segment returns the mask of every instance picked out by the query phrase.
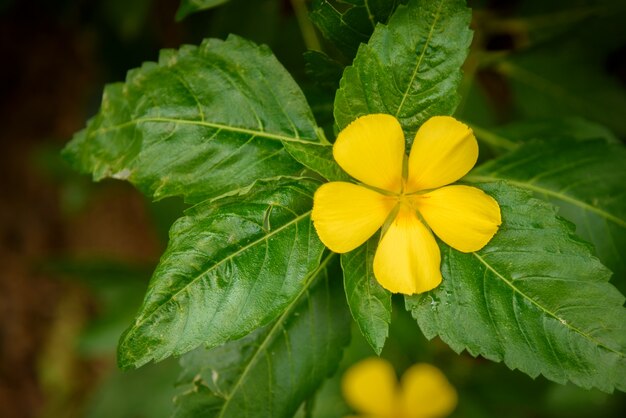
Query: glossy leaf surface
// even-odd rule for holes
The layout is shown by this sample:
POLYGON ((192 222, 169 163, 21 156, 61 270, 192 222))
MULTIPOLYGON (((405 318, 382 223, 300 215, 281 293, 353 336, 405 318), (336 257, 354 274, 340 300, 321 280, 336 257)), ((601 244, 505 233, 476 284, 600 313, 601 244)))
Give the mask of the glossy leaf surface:
POLYGON ((602 140, 574 141, 576 140, 533 141, 520 147, 515 151, 482 165, 471 174, 469 179, 477 181, 507 180, 511 184, 534 193, 538 197, 547 199, 559 208, 559 214, 576 224, 576 233, 594 244, 597 257, 615 273, 614 281, 622 291, 626 290, 626 262, 623 252, 626 246, 626 149, 620 144, 612 144, 602 140))
POLYGON ((157 361, 172 355, 182 354, 202 344, 212 347, 243 336, 275 319, 302 292, 310 273, 316 269, 324 248, 315 232, 310 219, 313 192, 320 183, 304 179, 284 179, 257 184, 245 195, 203 202, 187 210, 184 217, 175 222, 170 232, 170 242, 154 274, 142 306, 135 321, 122 337, 118 350, 118 362, 122 368, 137 367, 151 360, 157 361))
POLYGON ((361 43, 366 43, 379 22, 385 23, 391 14, 402 0, 340 0, 336 1, 320 0, 314 0, 310 15, 311 19, 326 38, 343 53, 346 58, 352 59, 361 43))
POLYGON ((292 417, 302 402, 310 397, 315 389, 335 370, 341 358, 343 347, 348 344, 350 333, 350 320, 339 278, 338 257, 332 253, 325 257, 317 271, 307 278, 300 293, 275 322, 241 339, 209 351, 199 349, 183 357, 181 361, 184 370, 182 381, 193 385, 192 389, 176 399, 176 417, 198 417, 269 418, 292 417))
POLYGON ((373 260, 379 241, 379 235, 377 234, 358 248, 348 253, 342 254, 341 259, 344 278, 344 285, 348 303, 353 317, 365 338, 376 353, 380 354, 389 333, 389 325, 391 321, 392 302, 390 292, 380 286, 373 273, 373 260))
POLYGON ((626 311, 623 306, 624 298, 608 281, 611 273, 592 255, 590 246, 575 237, 571 224, 557 217, 555 209, 549 204, 531 197, 530 193, 502 183, 483 183, 478 185, 498 201, 502 210, 503 225, 489 245, 476 253, 461 253, 441 244, 443 282, 437 289, 425 294, 406 298, 406 304, 428 339, 438 335, 457 352, 465 350, 475 356, 480 355, 493 361, 503 361, 510 369, 518 369, 534 377, 540 374, 561 384, 569 381, 586 388, 595 387, 609 392, 615 389, 626 390, 626 311))
POLYGON ((319 174, 329 181, 352 181, 351 177, 344 172, 334 159, 332 146, 326 146, 312 145, 300 143, 286 143, 285 148, 296 160, 305 166, 319 174))
POLYGON ((342 128, 360 116, 373 113, 386 113, 396 116, 400 121, 410 144, 417 130, 430 116, 452 114, 458 103, 457 88, 461 78, 461 66, 465 60, 472 37, 472 32, 469 28, 471 13, 462 0, 436 0, 432 1, 410 1, 407 6, 399 6, 386 25, 378 25, 368 43, 360 48, 352 66, 345 69, 335 101, 334 112, 338 127, 342 128))
POLYGON ((88 124, 87 128, 76 135, 65 151, 66 156, 82 171, 91 172, 96 180, 110 177, 128 180, 156 199, 177 195, 184 196, 187 201, 196 202, 247 187, 255 181, 283 175, 297 175, 303 168, 284 150, 283 142, 319 143, 318 130, 309 107, 300 89, 267 47, 261 47, 236 36, 231 36, 225 41, 213 39, 205 40, 199 47, 185 46, 178 50, 162 50, 158 63, 149 63, 129 72, 126 82, 106 86, 101 110, 88 124))

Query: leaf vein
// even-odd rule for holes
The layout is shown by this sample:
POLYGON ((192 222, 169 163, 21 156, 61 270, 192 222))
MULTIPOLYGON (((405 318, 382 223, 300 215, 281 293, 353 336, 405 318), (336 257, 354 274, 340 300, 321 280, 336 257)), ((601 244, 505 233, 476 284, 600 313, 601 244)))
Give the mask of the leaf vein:
MULTIPOLYGON (((311 211, 310 210, 295 218, 276 229, 264 235, 258 239, 244 246, 215 263, 195 276, 179 290, 172 294, 157 307, 147 315, 137 320, 133 325, 133 329, 136 329, 139 324, 145 322, 146 318, 152 317, 159 311, 165 307, 170 301, 175 300, 177 296, 194 284, 202 277, 206 275, 210 271, 214 271, 219 266, 228 261, 231 261, 240 254, 257 245, 262 242, 266 242, 273 236, 294 224, 296 224, 310 215, 311 211)), ((232 284, 232 280, 229 282, 232 284)))
POLYGON ((533 185, 526 182, 513 180, 505 178, 501 178, 481 175, 470 175, 464 178, 469 181, 495 181, 504 180, 515 186, 558 199, 588 211, 593 212, 603 217, 624 228, 626 228, 626 220, 621 219, 610 213, 609 213, 602 209, 593 206, 583 201, 569 195, 548 189, 538 185, 533 185))
POLYGON ((534 299, 527 295, 501 274, 492 266, 483 259, 478 253, 474 252, 473 255, 483 264, 499 278, 505 282, 510 288, 539 309, 540 311, 557 320, 571 330, 577 333, 588 340, 601 347, 622 357, 626 357, 626 354, 616 350, 612 349, 576 327, 572 326, 569 322, 559 317, 548 309, 540 304, 534 299))
POLYGON ((309 275, 301 290, 286 308, 282 315, 278 318, 261 343, 255 349, 242 372, 234 383, 230 392, 225 398, 225 402, 220 411, 218 418, 222 418, 235 393, 237 392, 261 354, 263 354, 265 349, 273 340, 277 332, 283 327, 283 323, 291 313, 304 294, 308 294, 309 289, 312 283, 319 273, 325 269, 330 261, 336 255, 332 252, 322 261, 318 268, 309 275))
POLYGON ((410 80, 404 93, 401 101, 395 114, 396 117, 398 117, 405 102, 409 94, 409 92, 413 84, 425 55, 433 34, 434 33, 434 29, 440 17, 443 4, 443 0, 440 0, 439 4, 432 23, 425 43, 423 47, 412 75, 410 80))
POLYGON ((315 146, 326 146, 313 139, 305 139, 298 137, 294 137, 251 129, 232 126, 217 123, 202 121, 187 119, 180 119, 164 117, 140 117, 126 122, 96 129, 88 133, 88 137, 91 137, 137 124, 153 122, 158 123, 170 123, 184 125, 193 125, 216 129, 220 129, 225 131, 239 133, 256 136, 279 141, 294 142, 315 146))

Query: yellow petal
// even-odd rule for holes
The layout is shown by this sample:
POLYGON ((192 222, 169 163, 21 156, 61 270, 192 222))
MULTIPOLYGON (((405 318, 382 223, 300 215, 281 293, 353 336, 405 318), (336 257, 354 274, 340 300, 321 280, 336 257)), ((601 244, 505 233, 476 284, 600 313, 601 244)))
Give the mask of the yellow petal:
POLYGON ((393 368, 388 362, 379 358, 373 357, 364 360, 356 364, 347 370, 344 375, 342 381, 342 391, 345 399, 349 406, 361 413, 378 417, 388 417, 392 415, 396 407, 397 397, 397 379, 393 368))
POLYGON ((382 225, 390 212, 393 208, 394 202, 391 197, 386 196, 361 186, 344 182, 330 182, 321 186, 315 193, 312 215, 312 219, 316 230, 322 242, 333 251, 339 253, 348 252, 358 247, 374 234, 382 225))
POLYGON ((350 175, 365 184, 389 191, 396 192, 400 191, 402 179, 402 168, 405 151, 405 144, 403 131, 397 119, 390 115, 382 114, 372 114, 358 118, 340 132, 333 148, 333 155, 338 164, 350 175))
POLYGON ((379 283, 386 289, 395 293, 411 294, 425 292, 434 288, 440 284, 442 280, 440 269, 440 251, 433 236, 412 211, 403 205, 396 218, 390 225, 380 242, 374 258, 374 274, 379 283))
POLYGON ((451 117, 445 116, 439 116, 431 118, 422 125, 416 134, 409 157, 407 191, 409 192, 440 187, 451 183, 461 178, 475 165, 478 157, 478 145, 471 129, 466 125, 451 117))
POLYGON ((416 206, 428 225, 439 238, 452 247, 463 252, 477 251, 486 245, 496 233, 501 222, 501 217, 499 205, 492 197, 486 194, 481 190, 473 187, 458 185, 454 185, 440 188, 434 191, 417 196, 414 201, 416 206))
POLYGON ((401 396, 404 415, 408 418, 436 418, 448 416, 454 409, 457 403, 457 394, 455 389, 448 381, 445 376, 440 370, 433 366, 428 364, 416 364, 407 370, 402 377, 402 383, 401 396))

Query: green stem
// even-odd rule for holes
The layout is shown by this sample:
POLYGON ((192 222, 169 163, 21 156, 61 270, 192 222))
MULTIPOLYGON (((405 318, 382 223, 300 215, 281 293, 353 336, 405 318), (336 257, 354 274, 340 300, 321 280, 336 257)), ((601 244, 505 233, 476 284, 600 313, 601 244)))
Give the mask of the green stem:
POLYGON ((304 0, 290 0, 291 4, 296 16, 305 45, 308 50, 322 51, 321 44, 314 27, 308 16, 308 10, 304 0))
POLYGON ((475 134, 478 140, 496 148, 507 150, 511 150, 517 147, 516 143, 502 136, 496 134, 486 129, 477 126, 473 124, 469 124, 469 125, 475 134))

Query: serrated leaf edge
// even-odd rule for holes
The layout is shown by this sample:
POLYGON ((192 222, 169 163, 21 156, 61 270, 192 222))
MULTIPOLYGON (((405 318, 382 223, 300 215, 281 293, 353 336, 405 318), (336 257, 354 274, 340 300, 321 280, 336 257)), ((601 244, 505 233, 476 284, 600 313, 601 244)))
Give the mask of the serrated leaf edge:
MULTIPOLYGON (((250 248, 264 241, 268 240, 277 233, 288 227, 296 224, 310 215, 313 210, 309 210, 277 228, 264 235, 260 238, 250 243, 212 265, 194 278, 166 300, 147 314, 136 319, 133 324, 121 337, 119 345, 121 347, 123 343, 129 340, 129 336, 132 336, 137 328, 149 318, 153 316, 162 309, 179 294, 195 283, 201 277, 209 271, 238 255, 250 248)), ((135 361, 121 361, 125 356, 119 355, 118 361, 119 367, 126 368, 133 366, 137 367, 154 359, 152 355, 147 355, 139 364, 135 361)))
POLYGON ((330 253, 322 261, 316 270, 312 272, 299 293, 288 306, 269 331, 267 336, 255 351, 240 377, 233 386, 233 388, 228 395, 218 417, 218 418, 222 418, 224 412, 233 396, 249 371, 254 364, 257 357, 263 350, 273 339, 274 335, 285 319, 289 316, 300 300, 300 299, 309 289, 313 282, 321 271, 326 268, 328 264, 336 254, 330 253))
POLYGON ((526 182, 524 182, 491 176, 479 175, 468 175, 463 179, 472 182, 486 182, 505 181, 517 187, 537 193, 552 197, 576 206, 588 211, 596 213, 602 217, 626 229, 626 221, 619 218, 601 209, 591 205, 583 201, 571 196, 526 182))
MULTIPOLYGON (((389 312, 389 318, 379 318, 386 322, 387 326, 385 330, 385 337, 380 347, 377 346, 369 334, 365 332, 359 320, 357 319, 350 302, 351 299, 346 290, 346 299, 350 312, 360 331, 368 343, 377 355, 381 353, 385 343, 389 335, 389 325, 391 322, 391 309, 389 312)), ((365 263, 367 282, 366 286, 369 297, 371 295, 371 287, 369 283, 369 279, 372 268, 371 263, 365 263)), ((374 316, 371 309, 370 311, 370 322, 374 322, 373 320, 374 316)), ((366 255, 369 248, 371 239, 364 244, 367 246, 366 255)), ((344 257, 341 257, 341 265, 343 270, 344 264, 344 257)), ((344 289, 345 287, 346 277, 344 272, 344 289)), ((368 302, 366 305, 371 306, 374 302, 368 302)), ((366 300, 371 301, 371 297, 366 300)))
MULTIPOLYGON (((301 290, 291 302, 287 306, 284 311, 275 321, 271 328, 265 336, 262 342, 257 346, 239 377, 228 394, 222 393, 215 393, 213 394, 224 399, 224 404, 220 407, 220 412, 217 418, 221 418, 226 410, 233 396, 248 374, 256 362, 257 358, 263 351, 273 340, 280 327, 296 307, 305 293, 308 292, 313 283, 318 276, 328 265, 337 254, 333 253, 328 253, 322 260, 317 268, 309 274, 301 290)), ((195 386, 199 382, 193 381, 194 386, 190 390, 180 394, 174 398, 174 402, 178 403, 179 399, 198 390, 195 386)))
MULTIPOLYGON (((412 87, 418 72, 431 40, 436 25, 441 15, 441 11, 443 6, 444 0, 440 0, 436 13, 431 24, 428 36, 421 51, 410 80, 402 97, 402 99, 395 113, 395 115, 397 118, 407 98, 412 87)), ((407 6, 402 5, 397 8, 403 8, 407 6)))
POLYGON ((609 347, 577 328, 568 323, 565 319, 561 318, 556 314, 547 309, 532 298, 527 295, 515 286, 512 282, 508 280, 495 269, 482 257, 478 253, 474 252, 471 254, 475 257, 489 270, 508 285, 515 293, 517 293, 544 313, 552 317, 571 330, 579 334, 599 347, 600 347, 616 354, 622 357, 626 357, 626 354, 609 347))

